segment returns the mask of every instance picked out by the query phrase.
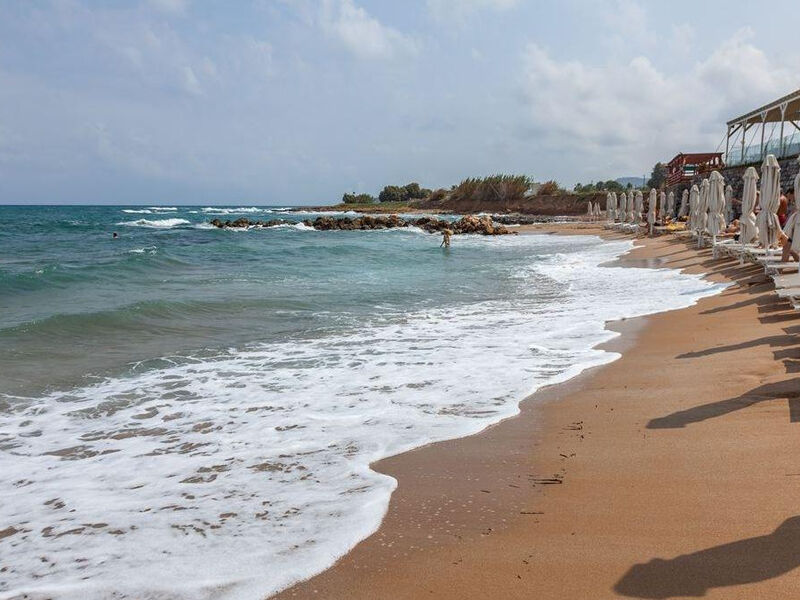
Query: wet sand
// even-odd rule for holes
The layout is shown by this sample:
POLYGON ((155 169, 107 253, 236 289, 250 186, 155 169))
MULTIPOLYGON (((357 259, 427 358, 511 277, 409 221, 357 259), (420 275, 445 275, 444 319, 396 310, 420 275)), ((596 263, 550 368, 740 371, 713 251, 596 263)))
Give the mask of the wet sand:
MULTIPOLYGON (((623 353, 621 359, 561 384, 540 390, 522 403, 521 414, 471 437, 435 444, 378 462, 373 468, 396 477, 399 483, 380 529, 324 573, 279 594, 280 598, 370 599, 455 598, 551 599, 650 598, 797 598, 800 594, 800 407, 800 315, 776 296, 758 268, 731 260, 712 260, 710 250, 697 250, 672 235, 645 241, 620 262, 634 266, 660 265, 707 273, 712 280, 733 283, 727 290, 690 308, 608 324, 622 335, 603 347, 623 353)), ((591 228, 544 226, 536 230, 590 234, 591 228)))

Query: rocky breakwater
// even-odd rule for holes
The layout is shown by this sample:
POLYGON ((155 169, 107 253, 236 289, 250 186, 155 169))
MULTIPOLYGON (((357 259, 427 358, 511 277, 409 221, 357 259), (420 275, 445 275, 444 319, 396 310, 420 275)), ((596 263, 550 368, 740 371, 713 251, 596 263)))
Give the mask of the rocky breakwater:
POLYGON ((294 224, 282 219, 268 220, 264 221, 258 220, 250 220, 246 218, 240 218, 233 221, 229 220, 222 221, 222 220, 215 218, 208 223, 218 228, 231 228, 272 227, 281 225, 294 224))
MULTIPOLYGON (((422 217, 414 219, 403 219, 396 215, 380 216, 373 216, 365 215, 357 218, 322 216, 312 220, 305 220, 302 224, 315 229, 324 231, 333 230, 367 230, 401 228, 414 226, 430 233, 438 233, 448 229, 454 234, 503 235, 516 233, 501 225, 494 223, 491 217, 487 216, 478 217, 469 215, 453 222, 431 217, 422 217)), ((234 221, 214 219, 209 223, 219 228, 236 228, 269 227, 288 223, 282 220, 266 221, 251 221, 245 218, 241 218, 234 221)))

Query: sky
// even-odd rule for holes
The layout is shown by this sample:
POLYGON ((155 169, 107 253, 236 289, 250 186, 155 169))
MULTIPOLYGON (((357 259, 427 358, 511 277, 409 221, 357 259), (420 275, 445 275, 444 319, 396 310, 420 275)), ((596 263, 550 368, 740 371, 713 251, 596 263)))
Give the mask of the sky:
POLYGON ((503 172, 529 175, 539 181, 554 179, 564 186, 649 173, 655 161, 666 161, 679 152, 724 150, 725 121, 800 87, 800 48, 795 31, 800 9, 796 1, 773 0, 769 17, 762 17, 750 2, 721 1, 545 0, 104 0, 0 0, 0 204, 331 204, 345 192, 377 194, 384 185, 416 181, 429 188, 448 187, 465 178, 503 172))

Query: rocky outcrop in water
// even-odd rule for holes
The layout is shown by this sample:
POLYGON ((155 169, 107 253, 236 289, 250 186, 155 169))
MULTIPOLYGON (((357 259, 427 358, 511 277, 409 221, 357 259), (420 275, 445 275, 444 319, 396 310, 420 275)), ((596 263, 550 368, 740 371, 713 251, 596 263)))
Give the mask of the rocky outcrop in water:
POLYGON ((214 218, 209 223, 218 228, 238 228, 261 227, 272 227, 280 225, 293 224, 288 221, 281 219, 269 220, 265 221, 257 220, 252 221, 246 218, 240 218, 233 221, 229 220, 223 221, 217 218, 214 218))
MULTIPOLYGON (((485 216, 478 217, 470 215, 453 222, 431 217, 422 217, 415 219, 402 219, 398 215, 378 216, 365 215, 357 217, 340 217, 322 216, 312 220, 304 220, 303 224, 318 230, 369 230, 399 228, 415 226, 429 233, 437 233, 448 229, 454 234, 507 235, 505 234, 516 234, 502 225, 494 223, 491 217, 485 216)), ((246 218, 240 218, 234 221, 214 219, 209 223, 216 227, 221 228, 271 227, 276 225, 287 224, 285 220, 251 221, 246 218)))

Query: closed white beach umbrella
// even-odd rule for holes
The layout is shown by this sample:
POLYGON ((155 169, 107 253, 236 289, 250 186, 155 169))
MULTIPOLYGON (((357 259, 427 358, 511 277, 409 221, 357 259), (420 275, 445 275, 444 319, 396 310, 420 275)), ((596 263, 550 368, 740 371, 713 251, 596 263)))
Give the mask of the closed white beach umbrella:
POLYGON ((725 198, 724 179, 719 172, 715 170, 711 173, 709 183, 708 206, 708 216, 707 227, 709 232, 712 236, 715 243, 716 241, 716 236, 724 232, 726 225, 724 214, 725 206, 725 198))
POLYGON ((691 231, 695 231, 696 227, 698 208, 700 200, 700 192, 699 188, 696 184, 692 185, 689 197, 689 228, 691 231))
POLYGON ((752 242, 758 238, 758 229, 755 212, 757 184, 759 177, 755 167, 748 167, 743 176, 742 210, 742 214, 740 218, 740 240, 743 246, 752 242))
POLYGON ((703 235, 706 231, 707 222, 708 200, 710 186, 708 178, 702 180, 700 188, 700 192, 696 216, 695 227, 698 237, 698 246, 702 246, 703 235))
POLYGON ((632 220, 637 224, 641 222, 643 217, 644 207, 643 193, 641 191, 637 191, 635 195, 635 200, 634 207, 632 211, 632 220))
POLYGON ((619 195, 619 204, 617 212, 617 220, 624 223, 627 219, 627 211, 628 213, 627 204, 627 196, 624 192, 619 195))
POLYGON ((658 218, 663 221, 666 217, 667 211, 666 202, 667 204, 667 197, 665 192, 661 191, 659 194, 658 218))
POLYGON ((727 222, 731 223, 734 219, 733 198, 733 190, 731 185, 727 185, 725 188, 725 215, 727 222))
POLYGON ((774 155, 768 154, 762 165, 761 178, 761 189, 760 200, 762 209, 758 215, 756 220, 758 228, 758 240, 765 249, 778 244, 778 236, 781 231, 780 223, 777 214, 780 202, 780 167, 774 155))
POLYGON ((600 217, 602 213, 601 208, 599 202, 595 202, 594 205, 594 213, 595 217, 599 218, 600 217))
POLYGON ((587 203, 587 210, 586 214, 591 218, 593 215, 593 206, 591 202, 591 201, 587 203))
POLYGON ((611 192, 608 192, 606 199, 606 219, 608 223, 614 222, 615 213, 615 209, 613 201, 613 197, 611 192))
POLYGON ((619 220, 619 204, 618 197, 616 193, 617 192, 612 192, 612 201, 614 208, 614 216, 615 220, 619 220))
POLYGON ((675 195, 673 191, 668 194, 667 203, 667 215, 670 219, 674 217, 675 211, 675 195))
POLYGON ((650 227, 650 234, 652 235, 653 231, 653 227, 656 220, 656 213, 657 193, 655 189, 652 187, 649 196, 648 206, 647 221, 650 227))
POLYGON ((682 193, 682 197, 678 215, 679 218, 683 217, 687 217, 689 214, 689 189, 684 189, 682 193))
MULTIPOLYGON (((795 210, 788 220, 785 229, 786 235, 792 240, 791 247, 796 252, 800 252, 800 195, 796 191, 795 196, 795 210)), ((794 180, 794 190, 800 190, 800 171, 794 180)), ((800 158, 798 158, 798 163, 800 163, 800 158)), ((800 271, 800 263, 798 268, 800 271)))

